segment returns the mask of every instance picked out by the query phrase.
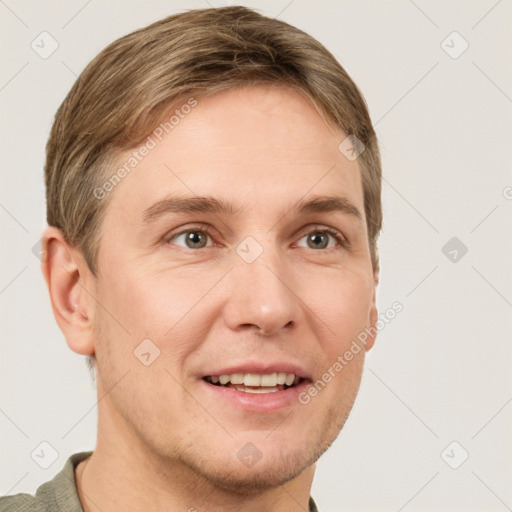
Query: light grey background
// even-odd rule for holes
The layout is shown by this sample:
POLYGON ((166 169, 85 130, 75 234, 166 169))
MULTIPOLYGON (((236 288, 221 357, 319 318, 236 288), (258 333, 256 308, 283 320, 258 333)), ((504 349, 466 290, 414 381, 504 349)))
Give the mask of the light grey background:
MULTIPOLYGON (((511 147, 512 138, 511 1, 370 1, 316 2, 280 0, 272 2, 240 2, 298 26, 324 43, 347 69, 367 99, 381 143, 384 173, 383 194, 385 221, 380 243, 382 272, 378 301, 382 312, 399 300, 405 308, 382 331, 369 357, 354 412, 333 447, 320 460, 312 492, 321 511, 494 511, 511 510, 512 442, 511 322, 512 290, 510 269, 512 204, 511 147), (455 236, 469 249, 464 256, 450 247, 442 253, 443 246, 455 236), (450 468, 460 463, 466 450, 470 457, 457 469, 450 468)), ((3 47, 0 86, 1 129, 0 262, 1 363, 0 426, 0 494, 33 491, 59 471, 69 455, 95 446, 96 395, 83 359, 69 350, 54 320, 38 261, 32 252, 44 226, 43 150, 55 112, 81 70, 109 42, 131 31, 183 9, 225 5, 232 2, 122 1, 81 0, 48 2, 0 0, 0 29, 3 47), (48 469, 39 468, 30 455, 44 440, 51 444, 60 455, 48 469), (46 30, 60 45, 53 54, 44 60, 30 46, 46 30)))

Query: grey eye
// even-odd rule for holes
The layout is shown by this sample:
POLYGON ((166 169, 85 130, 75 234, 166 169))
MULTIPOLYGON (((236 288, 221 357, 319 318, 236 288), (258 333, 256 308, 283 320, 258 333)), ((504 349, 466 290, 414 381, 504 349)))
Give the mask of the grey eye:
POLYGON ((299 246, 306 247, 313 249, 325 249, 330 248, 335 246, 336 240, 333 235, 325 231, 315 230, 302 237, 301 240, 306 239, 306 245, 298 244, 299 246), (334 242, 329 246, 330 239, 334 242))
POLYGON ((172 241, 178 245, 183 245, 187 248, 194 249, 199 249, 203 248, 207 246, 208 238, 208 234, 202 232, 202 231, 195 230, 193 231, 187 231, 180 234, 174 237, 172 241), (178 243, 178 239, 182 241, 182 243, 178 243))

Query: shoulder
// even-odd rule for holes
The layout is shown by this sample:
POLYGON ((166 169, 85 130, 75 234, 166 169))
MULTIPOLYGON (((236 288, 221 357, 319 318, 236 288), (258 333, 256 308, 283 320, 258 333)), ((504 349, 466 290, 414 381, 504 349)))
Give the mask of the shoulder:
POLYGON ((38 488, 35 496, 24 493, 0 498, 0 512, 46 512, 59 510, 55 497, 53 480, 43 484, 38 488))
POLYGON ((37 490, 35 496, 28 494, 19 494, 8 496, 0 497, 0 512, 55 512, 59 511, 72 512, 82 512, 76 489, 74 474, 74 470, 79 462, 90 456, 92 452, 83 452, 72 455, 67 461, 63 469, 51 480, 41 485, 37 490))
POLYGON ((28 494, 18 494, 16 495, 0 497, 0 512, 31 512, 37 510, 34 506, 35 504, 35 497, 28 494))

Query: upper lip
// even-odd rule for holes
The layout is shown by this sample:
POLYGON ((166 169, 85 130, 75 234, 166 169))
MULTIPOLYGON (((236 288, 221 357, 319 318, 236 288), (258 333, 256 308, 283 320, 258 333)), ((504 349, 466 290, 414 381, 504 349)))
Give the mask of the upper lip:
POLYGON ((303 379, 310 379, 309 373, 299 366, 288 362, 263 363, 255 362, 248 362, 219 369, 213 369, 203 374, 203 377, 237 374, 246 374, 250 373, 264 375, 264 374, 281 373, 294 374, 303 379))

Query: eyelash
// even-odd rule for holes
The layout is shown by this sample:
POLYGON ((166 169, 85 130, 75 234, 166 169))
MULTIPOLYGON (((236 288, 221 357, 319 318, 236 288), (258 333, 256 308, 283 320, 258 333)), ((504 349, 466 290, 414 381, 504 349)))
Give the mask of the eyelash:
MULTIPOLYGON (((319 250, 324 252, 336 249, 349 247, 349 241, 339 232, 332 228, 321 226, 313 226, 310 230, 304 233, 300 238, 301 239, 308 234, 316 232, 319 233, 327 233, 333 237, 340 246, 319 250)), ((171 241, 177 237, 186 233, 197 232, 205 234, 213 239, 214 235, 213 230, 208 226, 193 226, 174 234, 170 235, 163 240, 165 244, 171 244, 171 241)), ((188 249, 194 251, 201 250, 199 249, 188 249)))

